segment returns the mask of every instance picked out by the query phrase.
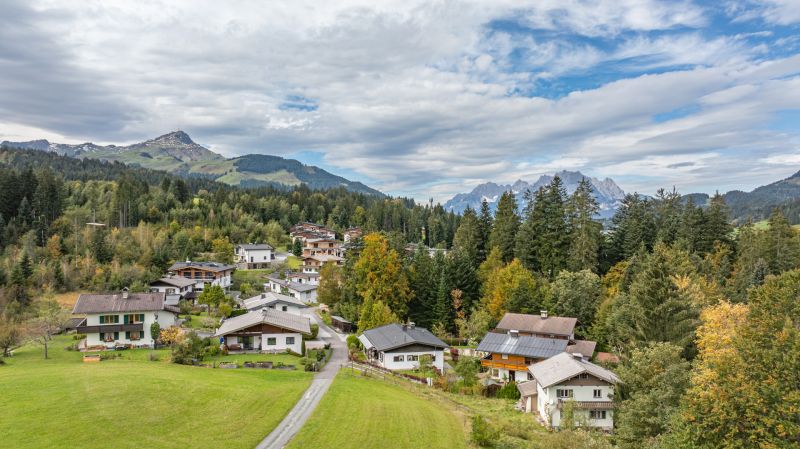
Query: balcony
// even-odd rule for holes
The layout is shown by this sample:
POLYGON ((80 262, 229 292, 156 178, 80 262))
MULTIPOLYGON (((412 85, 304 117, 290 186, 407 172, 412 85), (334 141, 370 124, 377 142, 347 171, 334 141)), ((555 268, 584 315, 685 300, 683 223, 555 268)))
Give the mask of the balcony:
POLYGON ((83 325, 76 328, 77 332, 82 334, 95 333, 120 332, 133 331, 143 331, 144 327, 143 323, 138 323, 134 324, 114 324, 92 325, 91 326, 83 325))
POLYGON ((527 371, 527 367, 524 363, 519 363, 509 360, 493 360, 490 358, 482 358, 481 361, 481 366, 486 367, 492 369, 503 369, 515 371, 527 371))

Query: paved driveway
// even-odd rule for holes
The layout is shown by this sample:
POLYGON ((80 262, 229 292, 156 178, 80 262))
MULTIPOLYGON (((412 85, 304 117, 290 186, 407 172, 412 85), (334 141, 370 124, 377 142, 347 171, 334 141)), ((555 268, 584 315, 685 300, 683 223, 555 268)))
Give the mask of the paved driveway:
POLYGON ((293 408, 278 426, 258 445, 255 449, 280 449, 285 447, 291 439, 303 426, 331 384, 341 366, 347 362, 347 348, 343 337, 338 334, 318 319, 315 314, 309 317, 320 325, 320 337, 331 344, 332 352, 331 358, 320 372, 316 374, 310 386, 293 408))

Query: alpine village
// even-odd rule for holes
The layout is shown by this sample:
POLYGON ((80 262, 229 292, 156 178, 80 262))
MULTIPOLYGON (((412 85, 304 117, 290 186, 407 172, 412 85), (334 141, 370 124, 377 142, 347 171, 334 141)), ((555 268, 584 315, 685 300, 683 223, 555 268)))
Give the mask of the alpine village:
POLYGON ((80 159, 6 143, 0 150, 0 349, 0 447, 129 447, 127 440, 144 447, 437 448, 626 448, 798 448, 800 340, 800 236, 794 226, 800 200, 734 212, 719 193, 701 205, 673 190, 660 190, 653 196, 624 194, 611 219, 601 220, 591 178, 581 177, 570 193, 558 174, 535 191, 506 192, 491 206, 487 200, 458 214, 439 205, 339 188, 311 189, 306 185, 245 187, 88 158, 80 159))

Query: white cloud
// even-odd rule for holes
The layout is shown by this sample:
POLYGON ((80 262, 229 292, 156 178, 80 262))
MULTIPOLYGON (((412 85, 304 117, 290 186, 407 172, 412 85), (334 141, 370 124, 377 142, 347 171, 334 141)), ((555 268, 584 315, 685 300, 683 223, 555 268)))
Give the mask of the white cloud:
POLYGON ((562 169, 579 169, 595 174, 627 177, 632 188, 645 184, 634 178, 648 175, 648 185, 675 181, 678 173, 688 187, 706 188, 713 181, 731 184, 712 172, 739 157, 749 158, 752 181, 776 175, 779 169, 762 158, 784 152, 794 136, 766 127, 775 111, 800 107, 800 57, 770 60, 740 36, 707 38, 702 29, 710 24, 702 8, 690 2, 627 1, 456 1, 239 2, 234 5, 212 1, 172 2, 47 1, 34 2, 35 10, 22 3, 0 9, 13 25, 0 30, 0 129, 6 134, 64 141, 133 142, 175 129, 184 129, 197 140, 226 155, 256 152, 287 154, 310 150, 324 153, 326 164, 351 170, 375 181, 374 186, 389 192, 442 199, 486 181, 508 182, 562 169), (558 85, 564 75, 592 72, 609 63, 638 74, 601 80, 561 97, 533 90, 543 80, 558 85), (305 111, 283 107, 290 95, 312 99, 317 110, 305 111), (690 114, 656 124, 653 117, 689 107, 690 114), (506 20, 535 29, 518 32, 492 24, 506 20), (41 63, 55 75, 23 76, 41 63), (663 72, 676 65, 683 70, 663 72))

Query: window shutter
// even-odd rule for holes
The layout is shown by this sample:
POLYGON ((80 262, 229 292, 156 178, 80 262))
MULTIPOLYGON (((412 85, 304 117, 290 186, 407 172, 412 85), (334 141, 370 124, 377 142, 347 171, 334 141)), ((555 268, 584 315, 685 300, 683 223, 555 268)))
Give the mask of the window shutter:
POLYGON ((114 339, 117 340, 119 339, 119 332, 114 332, 114 339))
POLYGON ((130 333, 129 331, 125 331, 125 337, 126 339, 130 339, 130 333))
POLYGON ((124 324, 129 324, 129 315, 125 314, 127 315, 124 315, 124 324))
POLYGON ((104 324, 105 322, 104 318, 106 317, 102 315, 99 318, 99 322, 100 324, 104 324))

